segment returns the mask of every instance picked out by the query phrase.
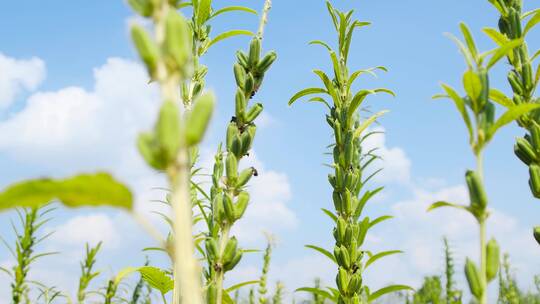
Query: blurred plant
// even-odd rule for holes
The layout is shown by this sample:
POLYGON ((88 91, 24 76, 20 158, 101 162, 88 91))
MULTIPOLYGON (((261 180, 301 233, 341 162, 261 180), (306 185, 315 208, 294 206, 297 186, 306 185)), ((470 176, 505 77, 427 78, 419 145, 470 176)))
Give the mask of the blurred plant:
POLYGON ((472 36, 466 25, 462 23, 460 28, 465 40, 465 44, 453 36, 450 37, 455 40, 464 56, 468 67, 463 76, 463 85, 466 93, 465 97, 461 97, 455 90, 446 84, 442 84, 445 94, 437 95, 433 98, 448 98, 452 100, 462 117, 468 130, 469 143, 476 160, 477 168, 466 172, 466 180, 469 192, 470 202, 468 206, 460 205, 443 201, 436 202, 429 207, 428 211, 442 207, 452 207, 464 210, 473 215, 479 225, 480 237, 479 241, 480 253, 480 268, 467 257, 465 265, 465 271, 470 290, 476 300, 483 304, 487 304, 487 284, 496 277, 499 266, 499 248, 497 242, 493 239, 486 243, 486 222, 489 216, 487 208, 488 200, 484 187, 483 168, 483 150, 499 129, 527 113, 539 107, 540 105, 528 104, 513 105, 499 118, 495 121, 495 107, 489 84, 488 71, 502 58, 508 54, 515 48, 521 44, 521 40, 511 40, 494 49, 484 53, 478 52, 472 36), (470 114, 473 118, 471 121, 470 114))
POLYGON ((272 304, 283 304, 283 294, 285 286, 284 285, 282 282, 278 281, 276 284, 274 294, 272 298, 272 304))
MULTIPOLYGON (((523 13, 523 0, 488 0, 500 13, 498 24, 498 29, 485 27, 484 32, 499 45, 503 45, 512 39, 521 42, 513 51, 506 54, 507 60, 511 68, 508 74, 508 81, 512 89, 513 94, 511 98, 497 90, 490 90, 490 97, 496 102, 508 108, 523 104, 538 104, 540 100, 534 95, 540 79, 540 66, 534 71, 532 64, 540 54, 540 49, 531 55, 525 40, 528 34, 540 21, 540 10, 536 9, 523 13)), ((540 111, 536 110, 524 114, 516 120, 518 125, 526 130, 526 135, 517 139, 514 148, 515 155, 529 168, 529 186, 534 197, 540 198, 540 111)), ((540 245, 538 230, 534 230, 535 237, 540 245)))
POLYGON ((454 278, 455 273, 454 264, 454 260, 450 246, 447 238, 445 236, 443 239, 444 246, 445 266, 445 273, 446 283, 445 292, 446 298, 445 300, 446 304, 462 304, 462 291, 457 289, 456 290, 454 278))
POLYGON ((237 62, 234 66, 234 73, 237 87, 235 99, 235 113, 226 130, 226 136, 225 153, 220 145, 216 154, 212 177, 212 186, 210 191, 211 211, 205 218, 208 229, 208 233, 205 243, 205 254, 208 264, 205 274, 207 282, 207 302, 211 304, 224 302, 231 298, 228 293, 232 288, 225 290, 223 285, 225 273, 231 270, 239 263, 244 251, 238 245, 236 237, 230 235, 230 231, 236 221, 242 218, 249 204, 250 196, 246 189, 248 182, 253 176, 257 176, 257 170, 252 167, 243 170, 239 170, 240 161, 249 153, 254 141, 256 130, 255 120, 263 110, 263 106, 260 102, 249 107, 249 101, 259 90, 266 72, 275 60, 277 55, 272 51, 262 57, 262 40, 264 27, 267 21, 267 16, 271 6, 271 0, 266 0, 264 6, 259 28, 257 35, 251 40, 248 55, 240 50, 237 54, 237 62))
POLYGON ((79 303, 83 304, 87 295, 87 288, 89 284, 93 279, 99 275, 99 271, 94 272, 93 268, 96 261, 96 256, 103 242, 99 242, 94 248, 90 248, 87 242, 86 247, 86 255, 84 260, 81 264, 81 275, 79 281, 79 285, 77 295, 78 304, 79 303))
POLYGON ((338 37, 338 47, 337 52, 324 42, 317 40, 310 43, 321 45, 329 51, 333 69, 333 80, 321 70, 313 70, 322 82, 325 88, 307 88, 296 93, 289 101, 289 106, 300 98, 310 95, 317 95, 308 100, 312 102, 319 102, 325 105, 330 112, 326 117, 327 122, 333 130, 335 141, 331 146, 333 150, 333 164, 334 174, 329 174, 329 181, 333 189, 333 199, 335 212, 326 209, 322 209, 336 224, 333 234, 335 239, 334 252, 312 245, 306 246, 321 253, 338 265, 338 273, 336 277, 337 289, 300 288, 299 291, 312 292, 340 304, 371 302, 383 295, 391 292, 410 288, 403 285, 388 286, 373 292, 363 283, 362 272, 374 262, 381 258, 402 251, 394 250, 373 254, 362 248, 369 229, 391 216, 383 216, 371 221, 369 217, 361 218, 364 207, 373 196, 382 190, 382 187, 372 191, 363 189, 366 184, 378 171, 365 178, 363 176, 370 163, 377 158, 371 151, 362 151, 361 142, 372 133, 367 133, 367 127, 387 111, 382 111, 364 120, 360 120, 358 112, 367 96, 379 92, 395 95, 392 91, 383 88, 364 90, 354 93, 352 86, 358 76, 378 69, 386 71, 385 67, 378 67, 365 70, 360 70, 350 74, 347 64, 354 29, 369 25, 369 23, 352 19, 353 11, 341 12, 327 2, 327 7, 338 37), (320 95, 325 95, 332 100, 329 102, 320 95))

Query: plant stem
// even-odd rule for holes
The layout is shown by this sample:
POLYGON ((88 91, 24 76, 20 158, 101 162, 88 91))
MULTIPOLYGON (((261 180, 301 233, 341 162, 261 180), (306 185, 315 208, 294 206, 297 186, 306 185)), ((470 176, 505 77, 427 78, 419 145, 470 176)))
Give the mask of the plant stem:
MULTIPOLYGON (((482 292, 480 300, 480 304, 487 304, 487 264, 486 241, 486 220, 487 216, 483 215, 481 219, 479 219, 480 245, 480 268, 481 278, 482 292)), ((484 183, 483 178, 483 158, 482 151, 479 151, 476 155, 477 173, 481 180, 482 184, 484 183)))
MULTIPOLYGON (((217 269, 216 272, 216 280, 215 282, 217 291, 216 302, 217 303, 222 303, 223 293, 223 287, 224 275, 225 271, 222 269, 217 269)), ((229 239, 230 226, 228 225, 227 225, 223 228, 219 243, 220 256, 223 256, 223 253, 225 249, 225 247, 229 239)))

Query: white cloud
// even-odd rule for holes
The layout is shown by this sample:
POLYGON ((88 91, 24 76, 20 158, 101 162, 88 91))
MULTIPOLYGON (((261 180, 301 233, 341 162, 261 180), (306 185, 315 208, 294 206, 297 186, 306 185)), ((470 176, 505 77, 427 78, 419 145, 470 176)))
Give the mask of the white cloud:
POLYGON ((377 147, 375 154, 379 156, 382 160, 375 163, 372 168, 379 166, 384 169, 374 178, 379 182, 385 183, 394 182, 405 184, 409 183, 411 178, 411 162, 404 151, 404 150, 398 147, 388 147, 386 141, 385 130, 382 128, 377 128, 370 131, 379 132, 370 136, 363 142, 363 148, 365 152, 369 151, 377 147))
POLYGON ((49 240, 65 247, 66 245, 76 247, 78 251, 88 242, 90 246, 94 246, 101 241, 109 246, 117 247, 121 245, 119 242, 121 239, 114 222, 108 215, 102 214, 89 214, 91 215, 77 216, 72 218, 63 224, 52 228, 51 231, 55 231, 49 240))
POLYGON ((41 84, 45 77, 45 64, 41 59, 34 57, 30 59, 15 59, 0 53, 0 75, 0 110, 7 108, 14 102, 17 95, 26 90, 34 90, 41 84))

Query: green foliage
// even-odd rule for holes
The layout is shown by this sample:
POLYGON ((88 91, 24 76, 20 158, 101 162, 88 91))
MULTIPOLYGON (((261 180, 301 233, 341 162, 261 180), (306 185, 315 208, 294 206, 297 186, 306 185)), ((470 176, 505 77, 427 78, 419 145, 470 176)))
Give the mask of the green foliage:
POLYGON ((21 207, 38 208, 52 201, 57 200, 66 206, 70 207, 103 206, 109 206, 123 208, 128 210, 132 208, 133 200, 132 195, 128 188, 116 180, 110 175, 106 173, 98 173, 94 174, 82 174, 66 179, 56 180, 47 178, 24 181, 12 185, 6 188, 0 195, 0 211, 13 208, 21 207))
POLYGON ((101 273, 93 270, 96 260, 96 256, 101 247, 102 243, 100 241, 94 248, 90 248, 87 242, 86 247, 86 255, 84 260, 80 263, 81 267, 81 274, 79 280, 79 285, 77 295, 77 299, 78 303, 84 303, 86 297, 88 292, 87 290, 88 286, 92 280, 101 273))
POLYGON ((392 91, 381 88, 354 92, 352 86, 357 76, 366 71, 370 71, 375 69, 364 70, 350 74, 347 64, 350 47, 355 29, 369 24, 352 19, 353 12, 340 12, 327 1, 327 7, 338 37, 337 51, 334 51, 326 42, 312 40, 311 44, 321 45, 329 51, 333 69, 333 80, 321 70, 313 71, 323 84, 323 88, 307 88, 296 93, 289 101, 289 106, 304 96, 316 95, 310 101, 321 102, 329 108, 330 112, 326 117, 327 122, 333 130, 335 142, 331 145, 332 149, 334 174, 329 174, 329 181, 333 189, 333 199, 335 214, 326 211, 334 220, 336 224, 334 230, 335 246, 332 255, 329 251, 313 245, 307 246, 328 257, 338 265, 336 280, 338 290, 330 292, 317 288, 302 288, 297 290, 313 293, 337 303, 350 303, 371 302, 385 294, 409 288, 401 285, 392 285, 373 292, 363 283, 362 273, 365 268, 382 257, 401 252, 393 250, 374 254, 362 248, 367 232, 373 225, 369 217, 362 217, 362 212, 368 200, 381 189, 373 191, 365 190, 364 186, 371 177, 363 177, 364 170, 376 156, 362 150, 361 144, 366 130, 384 111, 380 112, 361 122, 358 112, 367 96, 380 92, 394 95, 392 91))

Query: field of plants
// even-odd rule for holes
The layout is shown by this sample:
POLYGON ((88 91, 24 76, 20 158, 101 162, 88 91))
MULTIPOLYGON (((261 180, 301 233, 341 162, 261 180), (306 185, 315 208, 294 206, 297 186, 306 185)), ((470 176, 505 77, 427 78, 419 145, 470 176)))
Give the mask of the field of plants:
POLYGON ((539 46, 540 5, 531 0, 464 0, 444 4, 418 0, 397 4, 374 1, 307 1, 129 0, 95 2, 83 13, 63 14, 81 4, 68 4, 62 12, 40 4, 17 17, 1 16, 13 29, 9 36, 37 35, 24 43, 4 39, 0 55, 0 152, 2 173, 0 188, 0 304, 61 303, 282 304, 448 303, 540 303, 540 166, 540 98, 535 94, 540 81, 539 46), (96 69, 91 85, 81 85, 76 73, 86 61, 94 67, 96 59, 87 55, 124 49, 134 60, 113 57, 96 69), (40 58, 18 59, 9 56, 31 57, 23 45, 30 45, 54 63, 47 91, 35 91, 45 80, 45 64, 40 58), (107 8, 129 12, 125 21, 109 12, 107 8), (58 79, 59 66, 66 67, 67 83, 58 79), (418 177, 411 177, 411 162, 418 163, 418 177), (405 144, 411 159, 402 148, 388 145, 394 141, 405 144), (286 203, 291 199, 301 205, 293 208, 286 203), (86 38, 94 46, 87 50, 83 42, 86 38), (48 41, 41 36, 54 32, 48 41))

